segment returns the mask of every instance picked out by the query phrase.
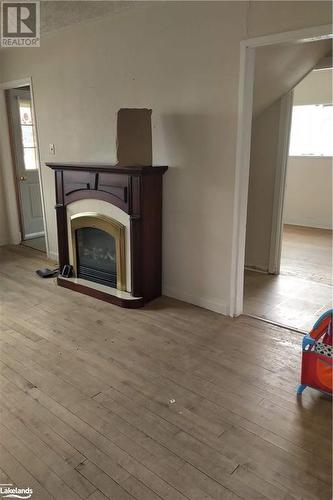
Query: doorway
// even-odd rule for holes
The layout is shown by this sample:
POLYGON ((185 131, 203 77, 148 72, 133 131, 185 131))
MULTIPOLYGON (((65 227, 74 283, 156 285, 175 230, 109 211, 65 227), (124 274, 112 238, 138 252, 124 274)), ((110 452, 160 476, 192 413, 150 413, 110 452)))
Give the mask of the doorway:
POLYGON ((13 163, 16 194, 20 222, 21 244, 46 253, 45 234, 40 181, 39 170, 39 157, 35 116, 30 84, 23 87, 13 88, 6 90, 6 98, 13 163))
POLYGON ((255 81, 255 71, 256 49, 260 47, 282 45, 287 43, 302 44, 323 40, 329 41, 333 36, 331 25, 322 25, 299 30, 262 36, 242 41, 240 45, 240 62, 238 98, 238 120, 234 195, 233 228, 231 247, 232 256, 230 273, 229 300, 229 316, 238 316, 244 312, 244 273, 246 229, 251 144, 251 136, 253 105, 253 93, 255 81))
MULTIPOLYGON (((289 154, 286 160, 286 179, 281 197, 281 207, 283 205, 280 248, 276 248, 276 265, 271 269, 271 259, 268 254, 268 241, 265 242, 266 231, 261 222, 265 222, 265 217, 261 217, 258 224, 259 212, 254 205, 259 203, 257 199, 260 186, 251 169, 257 174, 262 166, 252 151, 251 156, 250 183, 247 232, 257 229, 257 234, 247 234, 247 251, 245 262, 255 263, 245 271, 244 294, 244 313, 251 315, 291 328, 305 332, 309 331, 320 315, 332 307, 332 165, 333 148, 331 139, 333 127, 332 84, 332 68, 310 71, 296 86, 293 91, 293 103, 290 136, 289 154), (261 249, 253 240, 261 236, 261 249), (256 187, 250 185, 256 181, 256 187)), ((263 133, 259 127, 266 127, 270 116, 274 116, 274 109, 280 105, 275 103, 271 110, 262 115, 258 123, 254 123, 252 134, 252 144, 254 148, 258 146, 253 138, 263 133)), ((265 153, 264 158, 267 179, 270 158, 265 153)), ((260 156, 266 149, 260 145, 260 156)))

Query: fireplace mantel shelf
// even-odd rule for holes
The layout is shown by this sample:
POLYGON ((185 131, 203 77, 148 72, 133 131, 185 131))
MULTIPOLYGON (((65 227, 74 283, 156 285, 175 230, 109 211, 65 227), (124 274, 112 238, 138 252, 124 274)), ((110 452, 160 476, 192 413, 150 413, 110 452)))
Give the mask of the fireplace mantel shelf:
POLYGON ((87 169, 92 172, 103 173, 107 173, 131 175, 160 175, 165 173, 168 168, 167 166, 126 166, 114 165, 105 163, 93 162, 47 162, 46 165, 53 170, 70 171, 86 171, 87 169))

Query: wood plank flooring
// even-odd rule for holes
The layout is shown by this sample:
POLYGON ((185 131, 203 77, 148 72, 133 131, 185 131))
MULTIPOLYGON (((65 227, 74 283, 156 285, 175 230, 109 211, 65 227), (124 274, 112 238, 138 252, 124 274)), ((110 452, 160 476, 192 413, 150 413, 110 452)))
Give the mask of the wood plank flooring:
POLYGON ((281 261, 281 273, 285 275, 289 275, 316 282, 332 286, 333 278, 332 245, 332 231, 327 229, 312 228, 285 224, 283 230, 281 261))
POLYGON ((269 320, 281 325, 299 330, 305 333, 309 332, 314 324, 322 313, 333 307, 333 287, 325 284, 313 282, 293 276, 277 275, 270 275, 246 270, 244 282, 244 313, 269 320))
POLYGON ((1 247, 0 252, 0 354, 0 482, 34 490, 33 499, 88 500, 193 500, 278 499, 331 500, 331 401, 319 393, 308 388, 298 401, 294 391, 299 375, 301 336, 246 317, 232 319, 164 297, 140 310, 125 310, 56 286, 54 280, 41 280, 33 271, 48 264, 40 253, 23 247, 1 247))
POLYGON ((279 275, 272 275, 249 271, 245 271, 244 284, 244 313, 266 319, 291 328, 297 329, 306 333, 311 330, 312 326, 322 313, 333 307, 332 244, 332 231, 321 229, 284 225, 281 261, 281 271, 279 275))

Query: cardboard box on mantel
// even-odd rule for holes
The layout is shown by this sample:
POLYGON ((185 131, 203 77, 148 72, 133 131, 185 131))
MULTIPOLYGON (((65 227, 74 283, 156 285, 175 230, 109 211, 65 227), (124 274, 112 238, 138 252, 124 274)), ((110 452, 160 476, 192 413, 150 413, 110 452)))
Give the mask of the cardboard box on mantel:
POLYGON ((152 109, 123 108, 118 111, 117 122, 117 157, 119 166, 152 166, 152 138, 151 119, 152 109))

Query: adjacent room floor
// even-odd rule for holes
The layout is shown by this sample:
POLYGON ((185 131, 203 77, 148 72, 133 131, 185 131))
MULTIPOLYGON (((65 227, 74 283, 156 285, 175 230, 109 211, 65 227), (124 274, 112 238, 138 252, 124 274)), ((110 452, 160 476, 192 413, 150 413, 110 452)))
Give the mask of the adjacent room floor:
POLYGON ((22 245, 46 253, 46 246, 45 237, 43 236, 44 237, 40 237, 22 241, 22 245))
POLYGON ((285 225, 284 229, 281 262, 281 274, 277 276, 264 274, 246 270, 245 276, 244 313, 260 317, 303 331, 309 331, 321 313, 332 307, 332 231, 327 230, 285 225))
POLYGON ((299 380, 301 335, 245 316, 233 319, 164 297, 139 310, 126 310, 56 286, 54 279, 39 279, 35 269, 52 265, 38 252, 19 246, 0 248, 1 339, 0 382, 1 399, 0 450, 0 482, 33 488, 33 499, 75 500, 79 498, 129 500, 287 499, 331 500, 331 401, 318 392, 308 388, 298 400, 294 390, 299 380))
POLYGON ((281 274, 294 276, 311 282, 322 283, 332 286, 332 231, 329 230, 289 225, 284 225, 281 259, 281 274))

